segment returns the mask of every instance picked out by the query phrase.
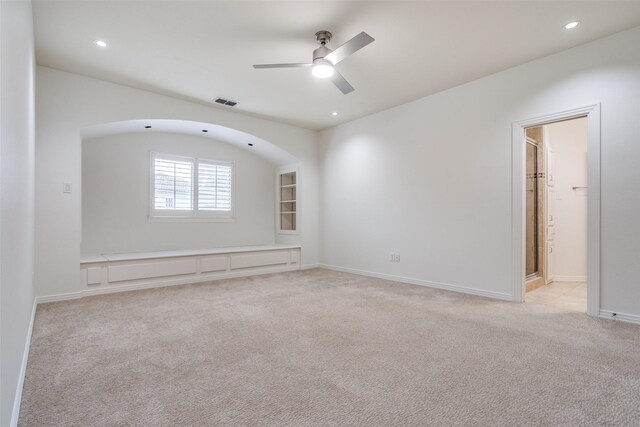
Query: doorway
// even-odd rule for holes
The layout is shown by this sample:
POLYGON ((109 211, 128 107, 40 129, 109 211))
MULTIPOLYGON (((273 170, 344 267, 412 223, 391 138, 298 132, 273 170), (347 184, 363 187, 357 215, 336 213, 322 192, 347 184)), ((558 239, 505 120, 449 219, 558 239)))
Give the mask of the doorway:
POLYGON ((526 206, 525 227, 526 233, 525 244, 526 274, 525 291, 529 292, 546 284, 545 252, 544 247, 546 225, 545 220, 545 178, 546 172, 544 126, 536 126, 525 129, 525 190, 526 206))
POLYGON ((586 116, 527 128, 525 141, 526 229, 525 248, 526 268, 525 301, 554 306, 565 310, 586 312, 587 306, 587 203, 588 199, 587 174, 587 156, 588 124, 586 116))
POLYGON ((600 205, 600 113, 599 104, 514 123, 513 176, 513 205, 514 301, 543 303, 572 311, 580 311, 599 316, 600 284, 600 205))

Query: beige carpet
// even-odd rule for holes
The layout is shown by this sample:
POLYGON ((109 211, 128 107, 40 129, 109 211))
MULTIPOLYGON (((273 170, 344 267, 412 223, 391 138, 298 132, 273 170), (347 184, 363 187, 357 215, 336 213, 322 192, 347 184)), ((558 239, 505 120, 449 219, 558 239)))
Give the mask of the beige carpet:
POLYGON ((640 425, 640 327, 535 304, 516 304, 322 270, 312 270, 85 298, 38 306, 20 417, 21 426, 394 426, 461 425, 640 425))

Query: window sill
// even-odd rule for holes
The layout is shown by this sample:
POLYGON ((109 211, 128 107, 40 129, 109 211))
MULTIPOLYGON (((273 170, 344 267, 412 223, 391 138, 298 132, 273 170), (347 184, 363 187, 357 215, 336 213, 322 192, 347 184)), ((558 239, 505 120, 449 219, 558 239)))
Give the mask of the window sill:
POLYGON ((297 230, 277 230, 276 233, 279 234, 295 235, 299 234, 299 231, 297 230))
POLYGON ((151 223, 212 223, 231 222, 235 222, 235 218, 215 217, 188 217, 170 216, 165 217, 148 217, 148 222, 151 223))

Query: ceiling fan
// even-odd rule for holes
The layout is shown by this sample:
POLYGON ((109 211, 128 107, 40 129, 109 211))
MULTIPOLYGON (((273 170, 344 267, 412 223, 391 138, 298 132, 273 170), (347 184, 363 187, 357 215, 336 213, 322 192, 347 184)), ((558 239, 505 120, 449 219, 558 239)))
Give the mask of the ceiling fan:
POLYGON ((330 78, 331 80, 343 94, 347 94, 355 90, 335 68, 337 64, 352 54, 374 41, 374 39, 366 33, 362 32, 334 50, 325 46, 330 41, 332 34, 328 31, 322 30, 315 33, 316 39, 321 46, 313 51, 312 63, 261 64, 252 66, 256 69, 277 68, 306 68, 311 67, 313 76, 320 78, 330 78))

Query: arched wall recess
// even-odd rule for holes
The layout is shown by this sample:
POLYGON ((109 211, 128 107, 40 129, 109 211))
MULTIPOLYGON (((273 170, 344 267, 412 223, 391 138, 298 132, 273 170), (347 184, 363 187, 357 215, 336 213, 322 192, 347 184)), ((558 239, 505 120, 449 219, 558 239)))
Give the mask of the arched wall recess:
POLYGON ((81 130, 82 139, 94 138, 118 134, 140 132, 156 132, 184 134, 208 138, 237 146, 250 151, 277 166, 289 165, 300 161, 285 150, 272 143, 248 133, 224 126, 208 123, 184 120, 162 119, 139 119, 113 122, 90 126, 81 130))
POLYGON ((81 256, 85 257, 100 254, 145 252, 180 249, 194 249, 279 243, 297 244, 300 240, 274 236, 276 225, 274 203, 276 199, 274 181, 275 171, 299 161, 284 149, 256 136, 224 126, 192 120, 136 119, 94 125, 81 129, 82 145, 82 178, 78 189, 82 191, 82 216, 81 256), (149 151, 235 162, 233 201, 234 211, 228 218, 208 217, 189 218, 185 217, 159 218, 150 211, 149 196, 145 199, 141 194, 151 194, 148 165, 149 151), (167 227, 166 223, 184 223, 178 234, 175 226, 167 227))
MULTIPOLYGON (((301 214, 307 218, 315 218, 318 207, 319 188, 318 184, 318 133, 315 131, 167 96, 40 66, 36 68, 36 85, 38 89, 36 123, 35 221, 36 225, 35 285, 37 297, 57 297, 73 295, 79 291, 78 268, 81 257, 82 199, 82 139, 107 135, 122 127, 118 132, 130 133, 136 126, 142 133, 148 125, 162 133, 168 133, 171 126, 161 130, 161 123, 169 124, 164 119, 178 122, 174 129, 182 133, 187 126, 189 134, 199 132, 200 137, 205 135, 198 127, 204 124, 209 131, 206 135, 222 143, 238 144, 277 167, 293 163, 299 164, 305 199, 301 214), (63 192, 63 184, 70 184, 71 193, 63 192), (159 120, 156 127, 151 120, 159 120)), ((301 265, 312 266, 318 263, 319 220, 303 221, 299 236, 275 236, 276 243, 303 245, 301 265)))

